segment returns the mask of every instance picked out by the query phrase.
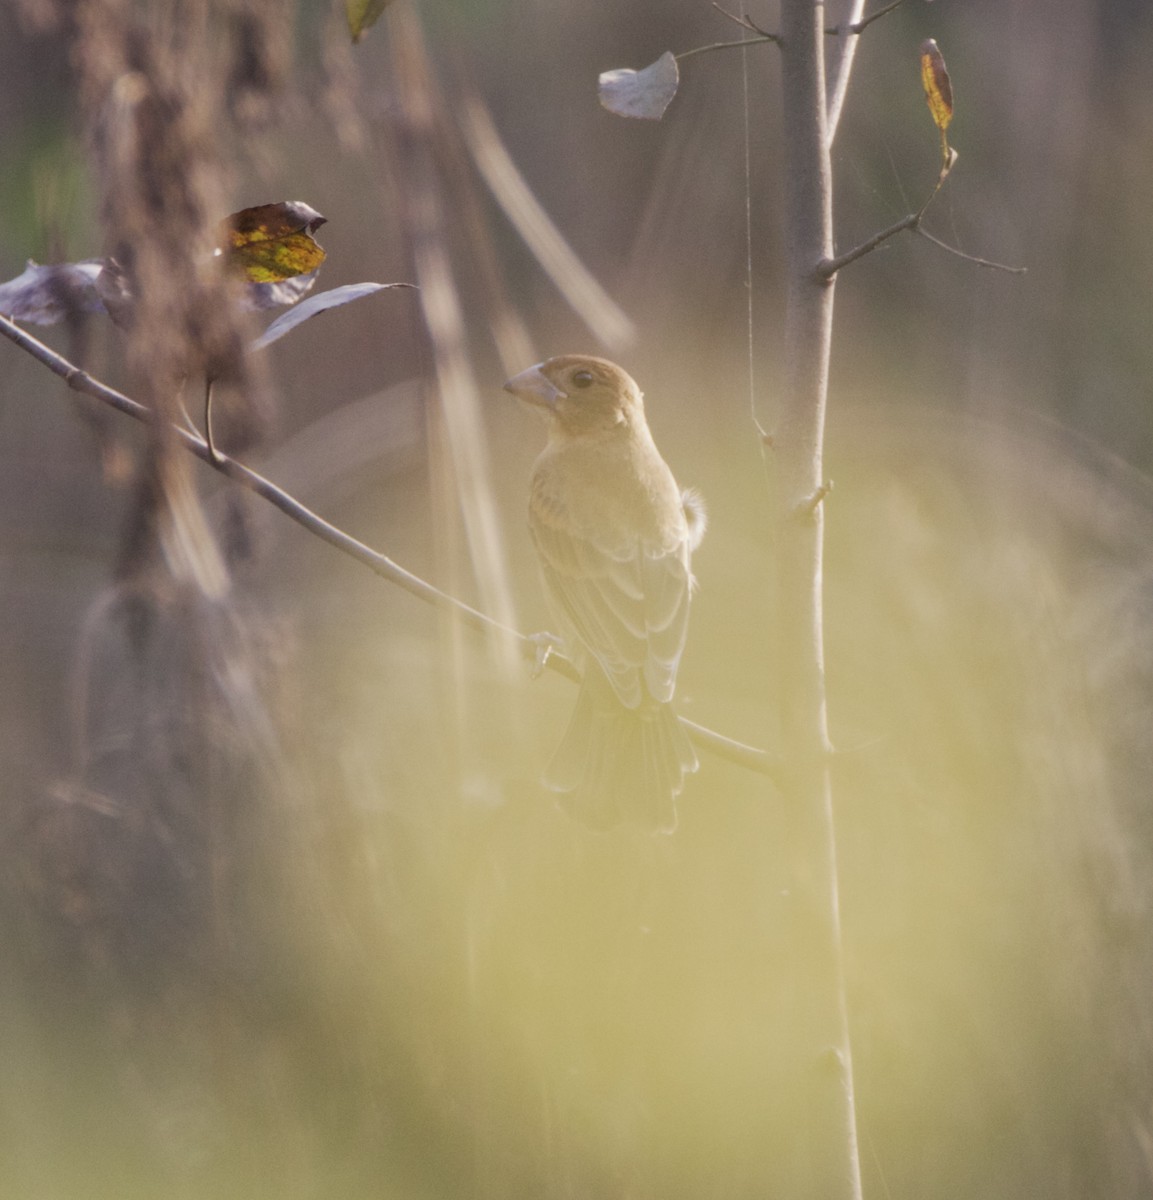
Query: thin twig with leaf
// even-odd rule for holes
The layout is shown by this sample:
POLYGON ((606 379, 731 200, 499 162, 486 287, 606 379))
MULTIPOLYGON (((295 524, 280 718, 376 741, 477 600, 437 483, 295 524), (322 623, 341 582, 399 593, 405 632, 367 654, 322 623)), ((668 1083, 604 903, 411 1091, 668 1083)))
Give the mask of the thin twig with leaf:
MULTIPOLYGON (((325 520, 267 478, 220 451, 194 432, 177 424, 170 431, 176 443, 221 474, 272 504, 304 529, 424 602, 457 615, 472 631, 489 636, 496 634, 515 641, 524 659, 542 665, 574 682, 581 677, 571 661, 558 652, 540 655, 540 639, 503 624, 422 579, 325 520)), ((97 380, 5 317, 0 316, 0 333, 63 380, 69 388, 97 400, 138 421, 149 422, 156 418, 150 408, 97 380)), ((681 717, 682 722, 695 744, 722 758, 779 782, 781 761, 775 756, 681 717)))
MULTIPOLYGON (((822 260, 814 272, 819 280, 829 281, 842 269, 877 249, 891 238, 908 230, 918 233, 942 249, 977 265, 1016 274, 1025 273, 1026 267, 1015 267, 970 255, 927 233, 921 225, 929 207, 940 191, 958 159, 958 154, 948 141, 947 130, 953 116, 954 104, 951 80, 943 57, 934 39, 928 39, 920 46, 920 66, 926 101, 940 136, 941 167, 933 189, 920 208, 880 231, 845 253, 822 260)), ((874 15, 870 20, 895 8, 895 4, 874 15)))

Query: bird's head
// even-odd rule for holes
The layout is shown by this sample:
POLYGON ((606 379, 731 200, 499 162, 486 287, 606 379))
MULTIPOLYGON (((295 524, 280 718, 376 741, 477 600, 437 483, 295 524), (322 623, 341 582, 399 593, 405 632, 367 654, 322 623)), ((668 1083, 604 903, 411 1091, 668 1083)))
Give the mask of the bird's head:
POLYGON ((604 432, 618 427, 627 428, 643 422, 643 401, 641 392, 633 380, 623 369, 604 359, 578 355, 565 355, 548 359, 516 375, 504 384, 504 388, 523 401, 546 411, 563 431, 572 434, 604 432))

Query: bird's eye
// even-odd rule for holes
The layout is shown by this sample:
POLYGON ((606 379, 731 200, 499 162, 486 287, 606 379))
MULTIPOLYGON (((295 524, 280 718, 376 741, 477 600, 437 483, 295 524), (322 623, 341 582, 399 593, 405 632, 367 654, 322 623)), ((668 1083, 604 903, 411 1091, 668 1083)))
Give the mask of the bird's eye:
POLYGON ((572 382, 575 387, 581 389, 587 388, 593 384, 594 378, 592 372, 585 370, 578 370, 572 376, 572 382))

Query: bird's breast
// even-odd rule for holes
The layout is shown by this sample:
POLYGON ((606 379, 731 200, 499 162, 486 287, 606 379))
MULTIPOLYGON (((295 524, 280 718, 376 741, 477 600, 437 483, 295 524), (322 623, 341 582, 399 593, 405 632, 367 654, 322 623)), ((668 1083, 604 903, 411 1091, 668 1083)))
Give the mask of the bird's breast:
POLYGON ((609 547, 642 544, 649 553, 673 552, 687 539, 687 530, 679 492, 670 470, 652 446, 588 444, 576 439, 548 446, 535 464, 530 487, 530 511, 532 519, 609 547))

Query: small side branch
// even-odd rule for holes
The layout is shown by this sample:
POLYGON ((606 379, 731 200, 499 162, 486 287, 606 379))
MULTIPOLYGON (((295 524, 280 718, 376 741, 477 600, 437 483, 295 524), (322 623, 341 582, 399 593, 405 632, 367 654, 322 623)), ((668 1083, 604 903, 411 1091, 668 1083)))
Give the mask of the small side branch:
POLYGON ((907 230, 911 230, 944 251, 980 267, 1012 274, 1027 274, 1027 267, 1006 264, 967 253, 941 240, 924 229, 922 223, 924 209, 919 212, 910 214, 886 229, 879 232, 851 250, 841 255, 820 261, 816 269, 816 276, 823 281, 829 281, 844 267, 872 252, 889 239, 907 230))
MULTIPOLYGON (((848 33, 858 35, 874 22, 891 13, 901 6, 906 0, 891 0, 893 1, 876 12, 849 25, 847 29, 848 33)), ((834 28, 825 30, 827 34, 839 34, 842 30, 834 28)))
MULTIPOLYGON (((714 43, 694 48, 674 56, 679 62, 699 54, 717 50, 739 48, 762 43, 781 44, 781 35, 772 33, 759 26, 746 14, 736 14, 728 11, 714 0, 712 7, 724 17, 755 36, 735 41, 714 43)), ((823 32, 829 36, 859 36, 869 25, 899 8, 906 0, 891 0, 893 1, 869 16, 834 27, 826 27, 823 32)))
MULTIPOLYGON (((755 24, 747 14, 737 15, 726 10, 714 0, 712 7, 724 17, 756 35, 758 39, 777 43, 781 42, 780 36, 772 33, 755 24)), ((741 43, 735 43, 738 45, 750 43, 748 41, 741 43)))
POLYGON ((732 41, 714 43, 694 48, 673 56, 680 62, 697 55, 718 50, 746 47, 769 42, 776 43, 779 39, 773 35, 758 35, 753 37, 732 41))
POLYGON ((1013 274, 1023 274, 1027 273, 1028 268, 1021 266, 1014 266, 982 258, 965 252, 939 239, 925 230, 918 224, 915 231, 931 243, 950 254, 981 267, 1013 274))
POLYGON ((926 212, 940 191, 956 160, 956 153, 951 151, 946 144, 943 165, 933 189, 925 201, 917 211, 906 216, 888 228, 877 233, 858 246, 842 255, 823 260, 816 268, 816 278, 827 282, 833 279, 839 270, 875 250, 886 241, 906 230, 919 228, 926 212))
POLYGON ((1025 274, 1026 268, 1012 266, 968 254, 942 241, 924 230, 922 223, 928 209, 940 191, 957 159, 956 153, 943 140, 944 162, 933 190, 918 210, 905 216, 887 228, 878 232, 857 246, 843 254, 820 260, 814 271, 815 278, 822 282, 830 282, 840 270, 875 250, 891 238, 907 230, 913 231, 947 252, 985 268, 1016 274, 1025 274))
POLYGON ((796 505, 793 510, 793 516, 798 519, 805 520, 811 520, 816 511, 833 490, 834 482, 830 480, 823 483, 796 505))
POLYGON ((872 252, 889 239, 907 230, 919 228, 923 213, 917 212, 908 215, 888 228, 877 233, 853 249, 839 256, 822 260, 816 268, 816 274, 819 279, 826 281, 830 280, 844 267, 872 252))
MULTIPOLYGON (((534 661, 539 657, 539 639, 512 629, 432 585, 320 517, 267 478, 222 453, 197 434, 181 426, 172 425, 172 436, 189 452, 221 474, 272 504, 304 529, 427 604, 456 613, 471 629, 482 634, 499 633, 516 641, 525 660, 534 661)), ((153 410, 95 379, 7 318, 0 315, 0 333, 63 380, 69 388, 97 400, 140 422, 155 420, 153 410)), ((737 741, 715 731, 680 718, 694 743, 722 758, 779 782, 783 777, 780 757, 737 741)), ((580 681, 580 672, 564 654, 552 652, 542 665, 572 681, 580 681)))

